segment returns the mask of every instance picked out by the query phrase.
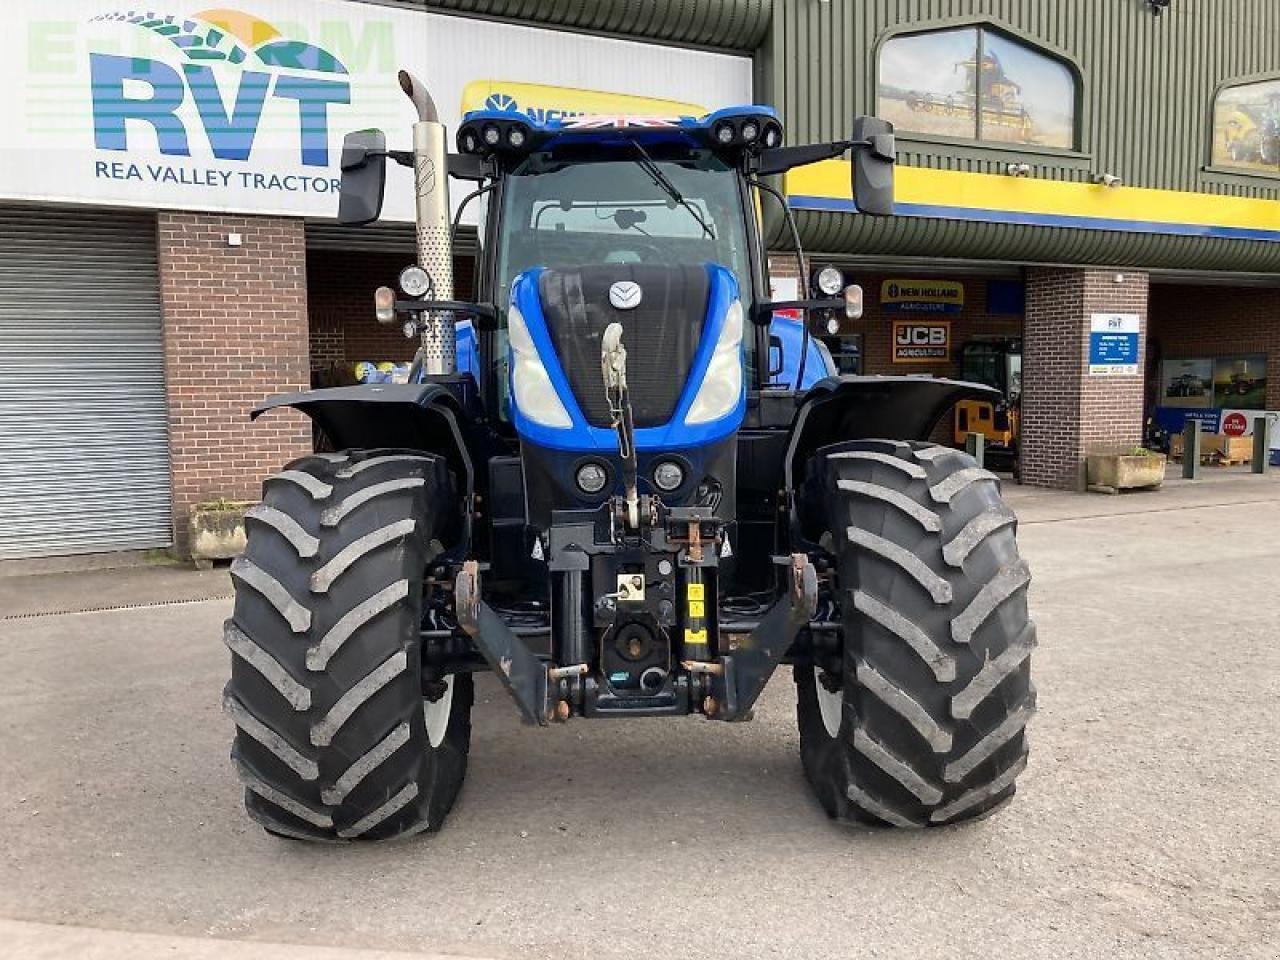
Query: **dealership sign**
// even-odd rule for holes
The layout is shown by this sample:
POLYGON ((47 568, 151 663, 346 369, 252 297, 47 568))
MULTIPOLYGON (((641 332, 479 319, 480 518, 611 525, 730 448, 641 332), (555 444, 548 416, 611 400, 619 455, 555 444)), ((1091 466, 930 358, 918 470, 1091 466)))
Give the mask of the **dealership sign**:
MULTIPOLYGON (((456 130, 468 84, 485 91, 484 101, 551 116, 597 109, 613 94, 642 95, 659 103, 712 108, 750 100, 750 59, 339 0, 239 0, 235 7, 210 9, 207 0, 150 0, 146 7, 113 0, 7 0, 0 42, 0 70, 6 96, 0 99, 0 199, 203 210, 331 218, 336 214, 341 140, 348 131, 373 127, 385 130, 393 149, 408 149, 415 112, 397 84, 397 71, 405 66, 420 74, 435 96, 446 126, 456 130), (481 60, 466 52, 485 49, 481 60)), ((385 219, 413 220, 412 172, 393 166, 389 173, 385 219)))
POLYGON ((901 364, 946 362, 950 356, 950 321, 895 321, 893 325, 892 348, 892 362, 901 364))
POLYGON ((963 309, 965 298, 964 283, 941 280, 886 279, 881 284, 881 310, 886 313, 958 313, 963 309))

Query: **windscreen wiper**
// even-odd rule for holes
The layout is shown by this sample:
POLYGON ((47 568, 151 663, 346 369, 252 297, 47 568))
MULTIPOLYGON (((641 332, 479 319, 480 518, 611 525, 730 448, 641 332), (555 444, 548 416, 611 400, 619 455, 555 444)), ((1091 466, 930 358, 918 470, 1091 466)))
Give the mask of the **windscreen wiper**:
POLYGON ((717 239, 714 231, 697 209, 685 199, 668 177, 657 165, 645 149, 638 141, 631 139, 630 143, 640 155, 635 161, 649 176, 654 183, 674 202, 685 208, 697 222, 707 237, 713 241, 717 239))

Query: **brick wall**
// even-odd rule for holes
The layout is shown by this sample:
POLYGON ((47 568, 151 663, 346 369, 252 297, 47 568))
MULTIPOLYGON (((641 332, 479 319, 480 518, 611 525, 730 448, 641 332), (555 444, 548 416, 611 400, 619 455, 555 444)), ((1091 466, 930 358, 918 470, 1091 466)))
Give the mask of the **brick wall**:
MULTIPOLYGON (((1037 269, 1027 271, 1027 305, 1025 322, 1021 443, 1022 481, 1027 484, 1081 490, 1084 482, 1084 455, 1091 451, 1137 445, 1142 439, 1144 378, 1141 372, 1133 376, 1088 376, 1088 350, 1090 315, 1095 312, 1138 313, 1145 334, 1149 282, 1146 274, 1123 271, 1123 282, 1117 282, 1118 270, 1037 269)), ((1143 371, 1144 344, 1138 370, 1143 371)))
POLYGON ((157 221, 176 540, 177 551, 185 552, 187 517, 193 504, 219 498, 258 499, 262 479, 288 461, 311 450, 311 432, 305 417, 293 411, 274 411, 252 424, 247 417, 252 406, 270 394, 306 388, 308 381, 308 332, 306 314, 305 251, 302 221, 273 218, 160 212, 157 221), (228 247, 228 234, 241 234, 243 246, 228 247))
MULTIPOLYGON (((399 274, 414 259, 411 252, 347 252, 316 248, 307 253, 307 308, 311 339, 310 370, 314 381, 330 378, 346 378, 354 364, 362 360, 404 362, 412 360, 418 341, 405 339, 399 324, 382 325, 376 321, 373 311, 373 292, 380 285, 394 286, 399 274)), ((464 300, 471 296, 474 259, 470 257, 455 257, 455 296, 464 300)))
MULTIPOLYGON (((1149 340, 1152 352, 1158 357, 1211 357, 1228 355, 1261 354, 1267 357, 1267 409, 1280 409, 1280 289, 1213 286, 1157 285, 1151 289, 1149 340)), ((1154 379, 1161 375, 1157 368, 1150 371, 1154 379)))

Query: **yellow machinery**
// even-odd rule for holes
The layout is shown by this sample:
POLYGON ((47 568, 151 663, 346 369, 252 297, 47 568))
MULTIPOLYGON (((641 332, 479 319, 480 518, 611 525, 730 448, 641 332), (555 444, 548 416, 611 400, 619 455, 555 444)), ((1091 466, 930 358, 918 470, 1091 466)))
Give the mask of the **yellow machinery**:
POLYGON ((1002 401, 961 401, 955 406, 953 436, 956 445, 963 446, 969 434, 979 434, 984 437, 987 457, 993 464, 1004 464, 1017 473, 1020 409, 1022 351, 1020 340, 1004 339, 983 339, 966 342, 961 349, 961 380, 985 384, 1000 390, 1002 401))

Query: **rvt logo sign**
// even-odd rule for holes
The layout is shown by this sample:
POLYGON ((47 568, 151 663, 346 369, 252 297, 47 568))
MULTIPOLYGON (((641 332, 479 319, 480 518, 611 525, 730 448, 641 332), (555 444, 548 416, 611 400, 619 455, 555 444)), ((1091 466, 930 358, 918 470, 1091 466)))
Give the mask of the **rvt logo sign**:
POLYGON ((276 27, 247 13, 220 9, 185 18, 136 12, 103 14, 94 20, 131 23, 167 39, 182 53, 180 68, 156 59, 90 53, 95 144, 101 150, 124 151, 129 150, 129 121, 141 121, 153 127, 162 155, 191 157, 191 132, 180 114, 189 94, 215 159, 245 162, 250 158, 268 100, 291 101, 295 106, 301 164, 314 167, 329 166, 329 106, 351 103, 351 88, 346 67, 335 56, 316 46, 285 38, 276 27))

